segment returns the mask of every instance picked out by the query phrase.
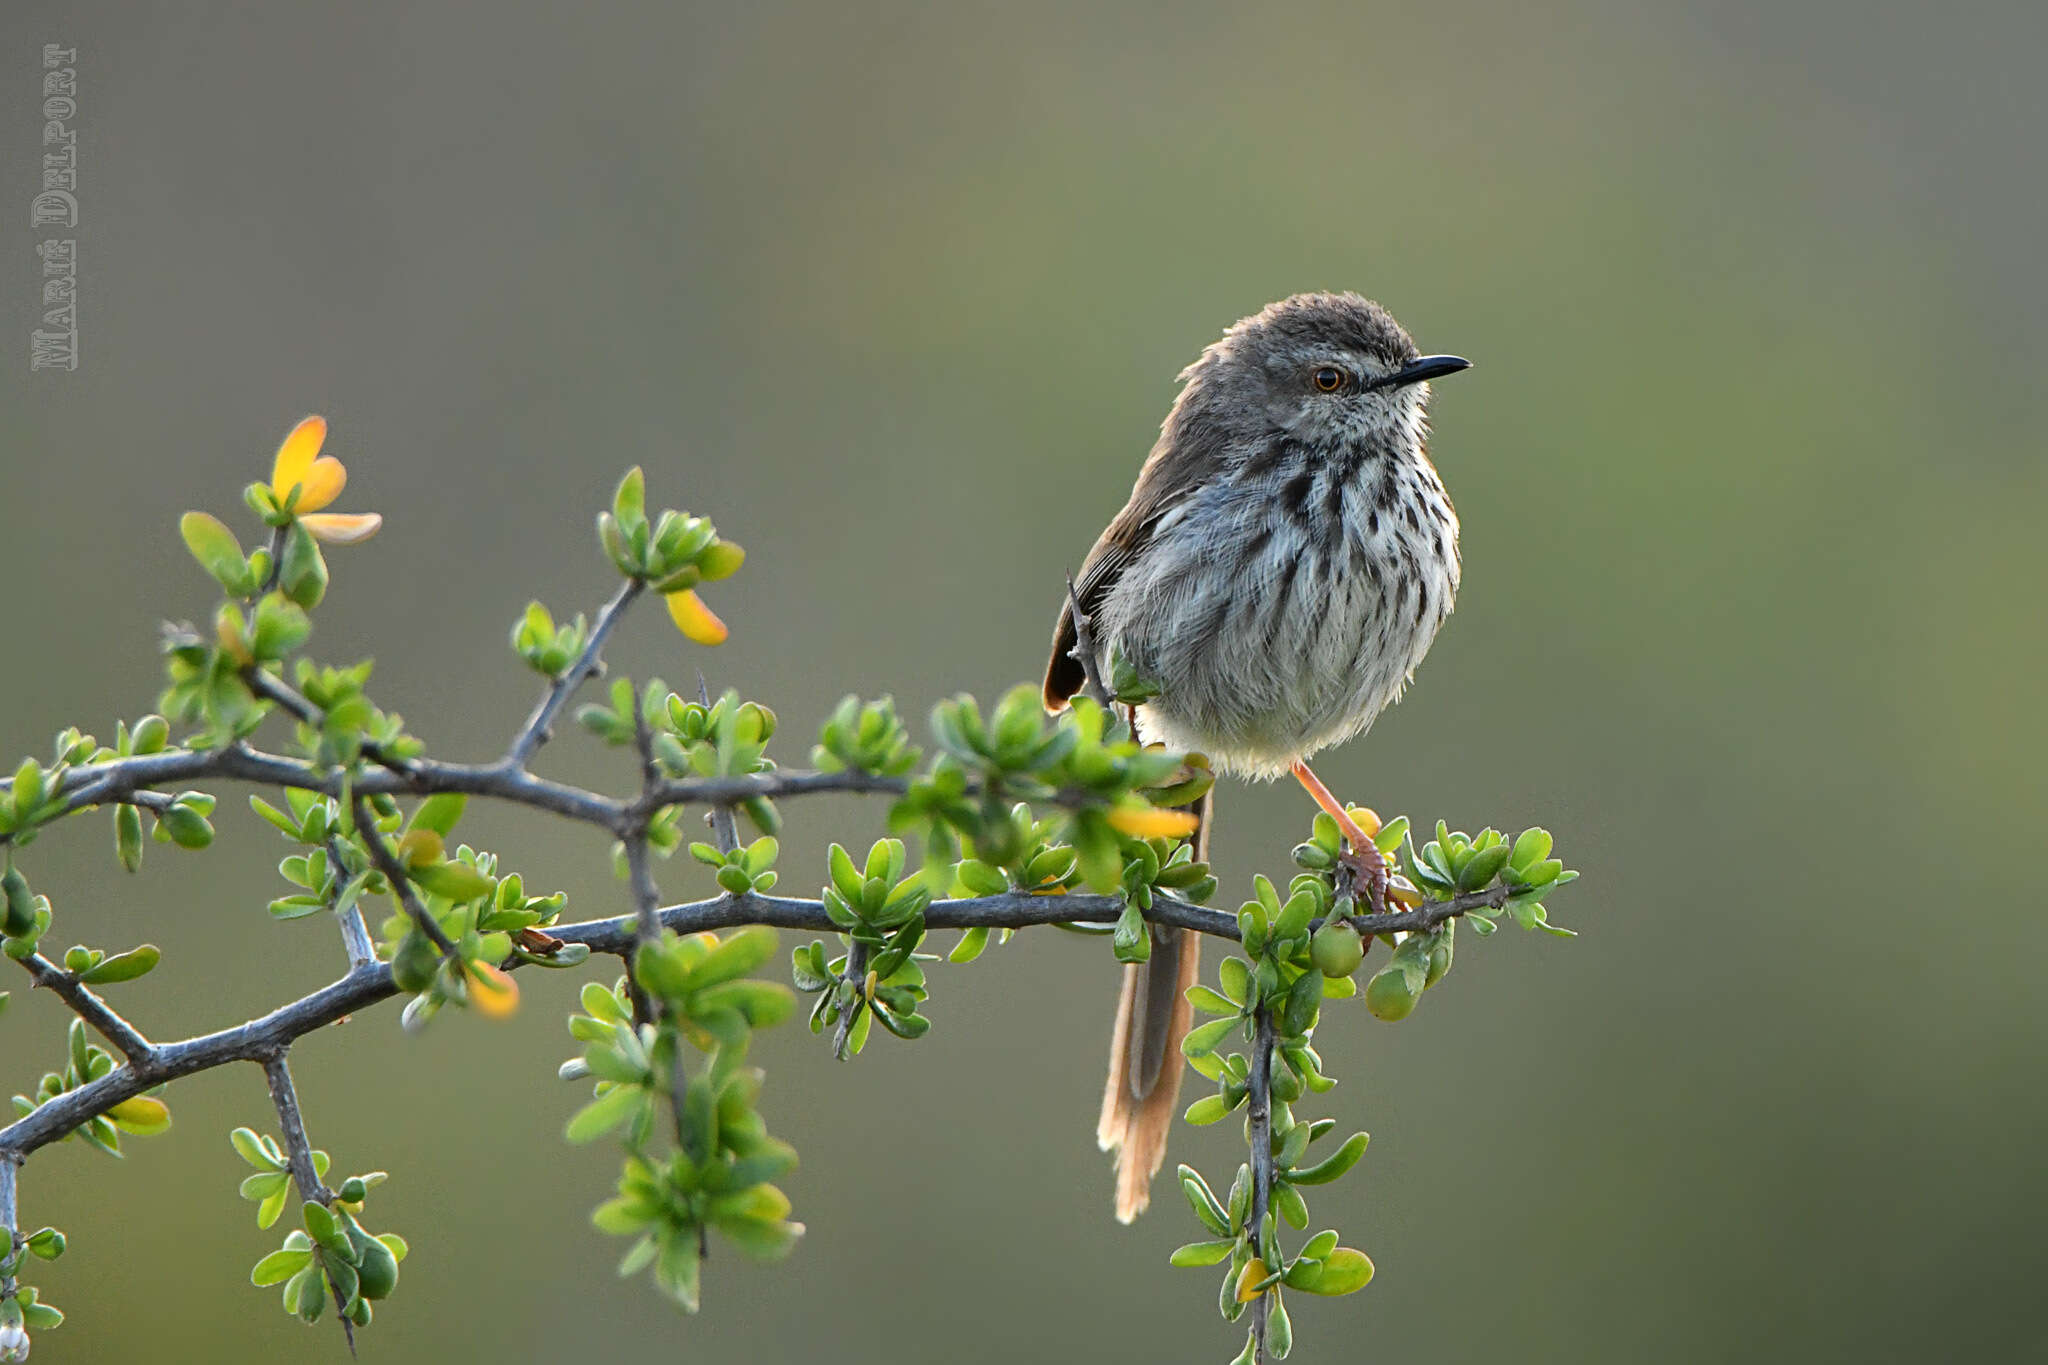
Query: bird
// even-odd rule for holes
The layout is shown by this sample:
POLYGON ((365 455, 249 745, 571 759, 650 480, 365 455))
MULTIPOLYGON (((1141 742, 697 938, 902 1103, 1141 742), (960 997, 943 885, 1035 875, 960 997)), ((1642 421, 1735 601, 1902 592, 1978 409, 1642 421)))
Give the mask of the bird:
MULTIPOLYGON (((1460 581, 1457 514, 1427 451, 1431 382, 1471 367, 1458 355, 1422 355, 1408 333, 1382 305, 1350 291, 1289 296, 1235 322, 1177 377, 1181 386, 1126 502, 1089 551, 1059 613, 1042 694, 1055 715, 1101 679, 1135 677, 1151 695, 1130 711, 1140 742, 1205 756, 1215 772, 1260 781, 1291 773, 1335 820, 1348 848, 1343 860, 1375 909, 1384 909, 1388 870, 1365 832, 1306 764, 1313 754, 1362 734, 1403 691, 1453 607, 1460 581)), ((1115 1159, 1114 1213, 1127 1224, 1148 1206, 1150 1181, 1162 1163, 1183 1073, 1178 1048, 1192 1020, 1186 992, 1199 977, 1199 936, 1190 930, 1152 925, 1149 960, 1124 967, 1097 1139, 1115 1159)), ((1206 859, 1214 791, 1198 802, 1194 856, 1206 859)))

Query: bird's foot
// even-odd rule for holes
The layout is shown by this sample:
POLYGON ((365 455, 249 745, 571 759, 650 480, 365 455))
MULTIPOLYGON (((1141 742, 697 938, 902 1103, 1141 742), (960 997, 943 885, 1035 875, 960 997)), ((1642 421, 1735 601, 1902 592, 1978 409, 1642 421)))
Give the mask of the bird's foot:
POLYGON ((1348 849, 1338 859, 1339 869, 1336 888, 1340 894, 1356 889, 1363 892, 1371 914, 1386 912, 1390 872, 1389 864, 1371 839, 1378 826, 1377 815, 1361 807, 1356 815, 1337 799, 1305 763, 1296 762, 1291 772, 1316 801, 1319 807, 1335 821, 1348 849), (1360 816, 1374 827, 1369 831, 1361 823, 1360 816))
POLYGON ((1349 887, 1358 889, 1368 907, 1368 913, 1382 914, 1387 912, 1390 871, 1387 861, 1370 839, 1354 825, 1356 832, 1344 831, 1349 848, 1339 859, 1340 876, 1337 887, 1340 894, 1349 887))

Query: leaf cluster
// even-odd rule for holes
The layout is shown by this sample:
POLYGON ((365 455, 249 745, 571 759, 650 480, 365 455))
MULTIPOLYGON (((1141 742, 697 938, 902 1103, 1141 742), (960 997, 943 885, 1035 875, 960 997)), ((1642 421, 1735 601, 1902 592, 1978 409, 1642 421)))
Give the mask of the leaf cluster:
POLYGON ((696 1311, 706 1238, 712 1230, 750 1255, 771 1259, 786 1255, 803 1229, 787 1219, 791 1204, 773 1182, 795 1166, 796 1153, 769 1133, 756 1105, 765 1074, 744 1064, 753 1031, 786 1020, 795 1005, 788 988, 750 976, 776 952, 775 931, 758 925, 723 937, 708 933, 643 942, 634 955, 631 984, 655 1005, 653 1018, 636 1012, 626 978, 609 988, 593 981, 582 989, 583 1012, 570 1018, 570 1031, 585 1049, 561 1068, 566 1079, 594 1079, 594 1098, 570 1119, 565 1134, 574 1143, 619 1133, 626 1153, 616 1196, 593 1212, 593 1223, 603 1232, 636 1238, 619 1267, 623 1276, 651 1267, 657 1285, 688 1311, 696 1311), (665 1153, 656 1145, 663 1110, 672 1118, 674 1143, 665 1153), (695 1076, 687 1073, 685 1045, 706 1055, 695 1076))

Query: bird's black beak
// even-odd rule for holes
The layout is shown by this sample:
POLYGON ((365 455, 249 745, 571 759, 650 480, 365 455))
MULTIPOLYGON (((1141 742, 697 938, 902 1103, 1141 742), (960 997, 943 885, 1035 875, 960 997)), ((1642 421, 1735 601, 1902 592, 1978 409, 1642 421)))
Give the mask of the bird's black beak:
POLYGON ((1401 387, 1453 374, 1471 368, 1472 362, 1450 354, 1419 357, 1388 377, 1385 382, 1387 387, 1401 387))

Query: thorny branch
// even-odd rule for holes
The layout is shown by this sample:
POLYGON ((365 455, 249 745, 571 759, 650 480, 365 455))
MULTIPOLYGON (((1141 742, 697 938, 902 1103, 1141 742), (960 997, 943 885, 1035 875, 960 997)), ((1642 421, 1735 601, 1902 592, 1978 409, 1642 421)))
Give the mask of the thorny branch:
MULTIPOLYGON (((0 1257, 12 1251, 18 1231, 19 1218, 17 1208, 17 1173, 21 1158, 0 1149, 0 1249, 0 1257)), ((5 1297, 14 1291, 13 1277, 0 1278, 0 1297, 5 1297)))
MULTIPOLYGON (((1246 1225, 1251 1231, 1253 1253, 1271 1274, 1278 1267, 1276 1248, 1267 1245, 1266 1224, 1274 1178, 1274 1160, 1271 1141, 1271 1075, 1275 1038, 1273 1021, 1267 1008, 1260 1004, 1254 1016, 1255 1037, 1248 1079, 1247 1124, 1252 1176, 1251 1206, 1246 1225)), ((1260 1294, 1251 1306, 1256 1365, 1265 1363, 1268 1322, 1275 1285, 1260 1294)))
MULTIPOLYGON (((252 693, 279 706, 305 725, 316 727, 323 721, 322 709, 276 676, 252 665, 241 670, 241 676, 252 693)), ((410 773, 411 763, 388 754, 379 744, 366 739, 360 746, 364 757, 401 776, 410 773)))
MULTIPOLYGON (((336 1196, 320 1179, 288 1066, 286 1050, 280 1049, 262 1060, 274 1109, 278 1115, 283 1143, 294 1181, 303 1202, 331 1205, 336 1196)), ((346 1302, 338 1285, 328 1281, 342 1329, 352 1356, 354 1352, 353 1327, 346 1314, 346 1302)))
MULTIPOLYGON (((240 741, 205 751, 176 750, 71 767, 55 777, 55 803, 38 823, 99 804, 126 803, 158 810, 171 800, 156 788, 214 779, 303 789, 346 801, 367 855, 413 922, 446 958, 457 950, 417 897, 404 867, 376 826, 368 798, 454 793, 498 800, 603 828, 623 842, 632 901, 631 915, 547 928, 550 937, 625 959, 667 930, 683 934, 755 924, 829 933, 837 930, 821 900, 739 892, 662 908, 651 865, 649 825, 667 807, 703 806, 717 847, 730 854, 739 844, 733 807, 748 800, 832 792, 904 795, 911 781, 857 770, 826 772, 774 771, 743 776, 666 778, 655 763, 646 717, 634 712, 643 780, 636 794, 620 799, 534 775, 527 767, 581 684, 603 673, 602 648, 644 585, 629 579, 601 610, 580 656, 553 680, 501 760, 484 765, 396 759, 371 743, 362 747, 374 770, 349 772, 255 749, 240 741)), ((126 1064, 55 1097, 0 1130, 0 1237, 17 1237, 16 1172, 27 1156, 135 1096, 184 1076, 247 1060, 263 1066, 298 1192, 304 1201, 330 1204, 335 1196, 319 1179, 286 1058, 295 1040, 399 993, 390 967, 377 959, 358 906, 337 916, 350 967, 340 980, 247 1023, 175 1042, 153 1043, 72 974, 35 952, 22 959, 23 968, 121 1053, 126 1064)), ((1019 928, 1044 924, 1112 924, 1126 910, 1123 896, 1011 894, 933 901, 923 914, 927 929, 1019 928)), ((1272 1257, 1263 1232, 1275 1178, 1270 1136, 1273 1023, 1260 1009, 1250 1079, 1254 1251, 1272 1257)), ((1403 912, 1352 916, 1349 921, 1364 935, 1426 930, 1474 909, 1497 909, 1524 887, 1503 885, 1403 912)), ((1163 894, 1154 897, 1146 919, 1232 941, 1240 937, 1236 917, 1163 894)), ((243 676, 254 693, 309 726, 323 723, 322 709, 274 675, 251 668, 243 676)), ((1095 669, 1090 625, 1068 585, 1087 693, 1108 704, 1095 669)), ((678 1142, 685 1142, 686 1073, 679 1048, 670 1087, 678 1142)), ((869 945, 853 940, 843 978, 864 993, 869 945)), ((1253 1308, 1258 1360, 1264 1361, 1270 1299, 1263 1293, 1253 1308)), ((833 1047, 844 1058, 862 999, 841 1015, 833 1047)), ((634 984, 633 1001, 640 1019, 652 1018, 652 1004, 634 984)), ((1085 805, 1085 793, 1053 793, 1051 805, 1085 805)), ((330 839, 328 858, 343 867, 339 845, 330 839)))
POLYGON ((150 1052, 151 1044, 73 974, 61 968, 37 952, 20 960, 38 987, 47 988, 61 998, 77 1017, 109 1041, 130 1061, 140 1060, 150 1052))
POLYGON ((644 586, 638 579, 628 579, 600 611, 584 649, 577 659, 552 683, 514 740, 500 766, 508 772, 521 772, 536 750, 551 738, 553 726, 572 695, 590 678, 602 675, 601 653, 612 631, 644 586))
POLYGON ((851 1035, 859 1014, 873 1005, 866 995, 866 981, 869 946, 866 941, 856 938, 850 942, 844 973, 840 979, 854 986, 855 997, 842 1012, 835 1032, 833 1048, 835 1056, 842 1061, 849 1058, 851 1035))
POLYGON ((272 1103, 279 1119, 284 1146, 292 1174, 302 1200, 311 1203, 329 1204, 335 1195, 322 1182, 313 1161, 311 1144, 306 1131, 287 1061, 286 1049, 278 1048, 262 1059, 272 1103))
MULTIPOLYGON (((356 902, 337 915, 340 935, 352 970, 374 961, 375 952, 358 898, 356 902)), ((342 854, 339 839, 331 835, 326 846, 331 867, 340 868, 347 866, 342 854)), ((341 893, 337 890, 337 903, 341 893)))
MULTIPOLYGON (((245 1024, 176 1042, 151 1044, 146 1055, 86 1085, 60 1095, 0 1131, 0 1161, 22 1157, 60 1138, 126 1099, 171 1080, 238 1061, 257 1060, 303 1036, 398 993, 387 964, 372 962, 356 968, 330 985, 245 1024)), ((1113 924, 1125 909, 1122 897, 1087 895, 1045 896, 1011 892, 1007 895, 934 901, 924 915, 929 929, 1019 928, 1056 923, 1113 924)), ((766 896, 750 892, 666 907, 657 913, 661 926, 680 934, 757 924, 817 932, 837 932, 820 900, 766 896)), ((1426 930, 1471 910, 1501 906, 1517 888, 1499 886, 1404 913, 1355 917, 1351 922, 1367 934, 1426 930)), ((639 938, 635 917, 550 926, 546 932, 563 942, 588 944, 592 951, 627 958, 639 938)), ((1224 939, 1238 939, 1237 920, 1227 914, 1160 894, 1146 917, 1152 922, 1190 929, 1224 939)), ((502 965, 509 971, 521 965, 515 958, 502 965)))
POLYGON ((412 921, 445 958, 457 953, 457 948, 417 898, 406 872, 375 827, 375 818, 364 797, 358 792, 353 796, 352 811, 358 832, 373 862, 412 921))

